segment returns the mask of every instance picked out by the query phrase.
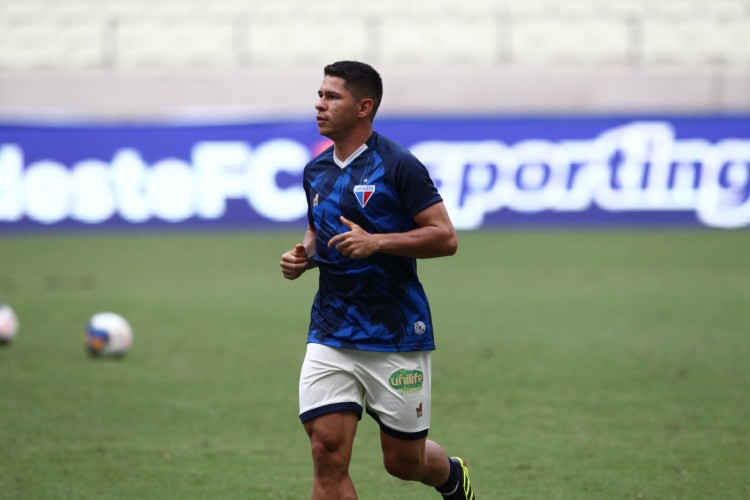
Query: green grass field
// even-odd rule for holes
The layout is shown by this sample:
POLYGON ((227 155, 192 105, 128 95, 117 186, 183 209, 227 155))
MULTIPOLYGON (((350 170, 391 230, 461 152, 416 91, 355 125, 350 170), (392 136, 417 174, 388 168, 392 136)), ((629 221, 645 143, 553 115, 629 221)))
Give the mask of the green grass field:
MULTIPOLYGON (((474 486, 480 499, 750 499, 750 235, 749 231, 630 231, 462 232, 457 256, 420 262, 420 271, 433 307, 438 346, 433 358, 433 417, 430 436, 471 463, 474 486)), ((197 234, 118 234, 102 236, 3 236, 0 240, 0 300, 12 304, 22 321, 18 339, 0 350, 0 499, 309 499, 311 472, 308 443, 297 417, 297 377, 304 351, 309 308, 317 283, 316 270, 291 283, 281 278, 278 265, 281 253, 291 247, 302 233, 205 233, 197 234), (88 358, 81 337, 91 314, 109 309, 125 315, 134 327, 134 349, 121 361, 88 358)), ((365 416, 355 444, 352 474, 361 499, 437 499, 432 489, 390 478, 382 469, 376 424, 365 416)))

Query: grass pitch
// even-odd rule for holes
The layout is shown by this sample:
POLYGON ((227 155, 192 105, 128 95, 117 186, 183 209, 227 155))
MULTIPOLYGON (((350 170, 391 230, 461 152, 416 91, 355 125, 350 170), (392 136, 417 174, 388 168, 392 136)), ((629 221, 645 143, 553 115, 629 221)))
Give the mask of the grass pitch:
MULTIPOLYGON (((474 486, 480 499, 742 499, 750 494, 750 232, 687 231, 513 232, 462 232, 457 256, 419 262, 420 272, 432 304, 438 349, 433 356, 433 420, 430 436, 471 463, 474 486)), ((22 322, 18 339, 0 350, 0 498, 39 499, 76 498, 115 499, 309 499, 311 465, 307 440, 297 418, 297 377, 304 350, 309 308, 317 283, 316 270, 291 283, 280 278, 279 256, 298 240, 302 233, 236 233, 13 236, 0 238, 0 300, 12 304, 22 322), (99 311, 117 311, 132 323, 135 341, 124 360, 90 359, 85 353, 82 337, 87 318, 99 311)), ((375 423, 365 415, 355 445, 352 474, 361 499, 437 499, 432 489, 389 478, 382 467, 375 423)))

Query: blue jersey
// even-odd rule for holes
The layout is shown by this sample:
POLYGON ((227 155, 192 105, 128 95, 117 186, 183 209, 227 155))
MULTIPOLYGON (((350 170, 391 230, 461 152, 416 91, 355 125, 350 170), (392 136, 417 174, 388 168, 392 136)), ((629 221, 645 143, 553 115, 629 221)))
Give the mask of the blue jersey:
POLYGON ((432 318, 426 295, 417 275, 416 259, 380 253, 361 259, 352 259, 327 246, 330 238, 350 230, 338 219, 341 215, 360 226, 369 233, 401 233, 417 228, 412 216, 442 200, 425 167, 409 152, 393 141, 373 132, 366 144, 368 148, 343 168, 334 162, 332 146, 305 166, 303 183, 307 198, 309 224, 316 234, 315 260, 320 271, 318 291, 313 302, 308 342, 338 347, 375 351, 417 351, 434 349, 432 318))

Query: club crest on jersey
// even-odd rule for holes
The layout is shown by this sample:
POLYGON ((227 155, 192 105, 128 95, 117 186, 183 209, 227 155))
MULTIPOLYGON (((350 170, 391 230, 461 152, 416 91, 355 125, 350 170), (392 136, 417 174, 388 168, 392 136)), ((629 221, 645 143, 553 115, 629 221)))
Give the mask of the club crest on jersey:
POLYGON ((355 195, 357 198, 360 205, 363 209, 371 197, 375 190, 375 185, 355 185, 354 190, 355 195))

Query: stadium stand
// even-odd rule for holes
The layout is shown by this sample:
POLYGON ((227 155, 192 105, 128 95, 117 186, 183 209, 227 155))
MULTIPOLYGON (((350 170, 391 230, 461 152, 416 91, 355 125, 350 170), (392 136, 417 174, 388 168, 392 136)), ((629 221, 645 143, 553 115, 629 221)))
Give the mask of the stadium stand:
POLYGON ((457 22, 456 19, 434 18, 423 19, 413 14, 409 16, 397 17, 383 20, 379 27, 380 43, 373 51, 378 53, 379 58, 387 64, 403 64, 432 65, 455 64, 463 65, 479 64, 490 65, 499 62, 499 49, 498 32, 495 28, 495 23, 492 18, 470 17, 457 22), (420 25, 419 31, 414 29, 414 25, 420 25))
POLYGON ((645 21, 642 26, 641 48, 643 61, 650 63, 654 62, 727 64, 746 65, 750 64, 750 26, 747 22, 728 19, 720 22, 709 19, 690 19, 682 21, 656 19, 645 21))
POLYGON ((313 24, 306 20, 297 18, 281 24, 270 22, 267 17, 252 19, 245 27, 242 33, 244 41, 240 48, 248 64, 260 66, 282 66, 308 64, 319 66, 326 64, 332 59, 350 58, 355 59, 368 59, 367 29, 364 23, 354 22, 345 24, 325 18, 313 24))
POLYGON ((373 56, 378 64, 422 64, 445 63, 496 64, 504 62, 498 55, 505 53, 514 64, 529 62, 632 63, 632 54, 643 54, 646 62, 663 58, 671 61, 747 63, 750 45, 733 37, 750 32, 750 0, 512 0, 473 0, 469 2, 438 0, 383 0, 376 2, 281 0, 254 2, 234 0, 1 0, 0 9, 1 69, 97 68, 136 67, 251 67, 309 60, 310 52, 330 47, 338 39, 328 31, 336 31, 353 44, 352 54, 373 56), (79 45, 87 45, 88 51, 79 50, 79 45))
POLYGON ((536 63, 571 63, 582 64, 623 63, 629 61, 629 31, 627 23, 615 20, 607 19, 595 23, 576 18, 571 20, 530 20, 517 22, 511 36, 510 52, 512 61, 517 64, 536 63))
MULTIPOLYGON (((335 59, 349 58, 364 59, 381 68, 438 70, 456 66, 475 70, 477 77, 501 70, 511 75, 531 66, 530 72, 553 66, 569 67, 580 74, 582 81, 623 67, 632 75, 697 67, 699 78, 706 65, 727 84, 740 89, 720 93, 739 97, 742 104, 750 106, 742 88, 750 79, 750 0, 468 0, 381 0, 374 2, 283 0, 0 0, 0 90, 43 71, 70 79, 81 71, 107 78, 137 75, 139 71, 252 73, 298 66, 316 67, 335 59)), ((8 104, 0 95, 0 112, 8 104)))
POLYGON ((164 23, 156 18, 149 21, 123 25, 114 34, 115 44, 118 48, 115 58, 117 68, 178 68, 185 67, 228 68, 236 64, 233 55, 236 49, 232 50, 233 33, 232 26, 226 22, 197 22, 193 20, 176 24, 164 23))

